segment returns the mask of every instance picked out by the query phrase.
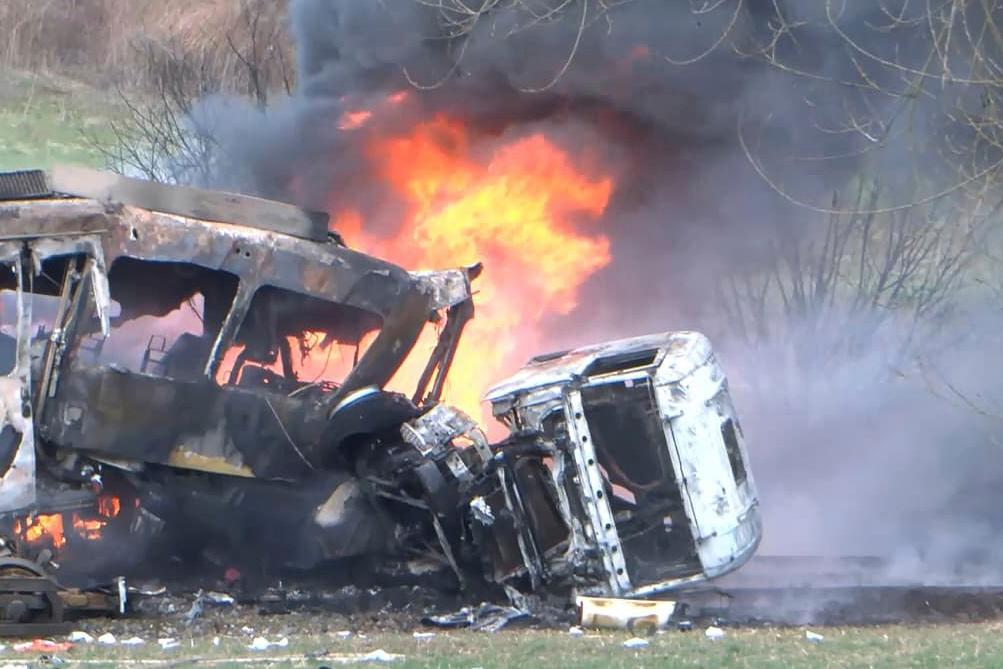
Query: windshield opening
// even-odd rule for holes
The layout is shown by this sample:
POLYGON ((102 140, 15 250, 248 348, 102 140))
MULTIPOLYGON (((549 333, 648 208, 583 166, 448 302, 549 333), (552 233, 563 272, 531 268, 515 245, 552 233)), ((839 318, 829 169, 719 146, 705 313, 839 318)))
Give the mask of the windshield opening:
POLYGON ((287 394, 312 388, 322 392, 337 389, 362 357, 383 326, 381 317, 365 310, 328 301, 272 286, 265 286, 257 290, 249 306, 248 312, 232 344, 224 355, 216 376, 217 383, 226 386, 251 387, 268 387, 287 394))
POLYGON ((107 339, 102 337, 93 311, 89 327, 81 329, 79 357, 96 365, 113 365, 132 372, 181 380, 196 380, 202 378, 210 352, 235 297, 239 281, 235 275, 187 263, 146 261, 122 256, 114 262, 108 273, 111 301, 110 320, 111 330, 107 339))

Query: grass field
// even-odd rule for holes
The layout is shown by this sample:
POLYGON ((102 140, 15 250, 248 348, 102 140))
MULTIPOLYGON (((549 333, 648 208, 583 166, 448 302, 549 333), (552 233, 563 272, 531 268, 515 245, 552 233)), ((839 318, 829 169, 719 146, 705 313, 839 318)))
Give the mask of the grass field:
POLYGON ((99 141, 111 141, 111 133, 107 126, 108 119, 114 112, 114 95, 100 92, 79 83, 55 77, 31 75, 9 71, 0 71, 0 170, 19 169, 29 167, 48 167, 55 163, 64 162, 100 166, 103 158, 86 137, 92 137, 99 141))
MULTIPOLYGON (((360 657, 379 649, 402 657, 385 666, 404 667, 547 667, 563 669, 573 667, 694 667, 775 668, 989 667, 1003 667, 1003 623, 972 623, 917 627, 819 628, 826 640, 818 644, 806 641, 804 629, 728 629, 725 640, 709 641, 700 629, 690 632, 671 631, 651 637, 649 647, 633 650, 622 647, 629 634, 616 632, 591 632, 583 637, 573 637, 562 631, 505 630, 496 634, 465 631, 439 632, 434 638, 419 641, 406 632, 375 632, 343 638, 334 632, 288 635, 289 644, 282 648, 256 652, 247 648, 254 635, 220 636, 216 646, 211 633, 189 637, 179 634, 180 647, 162 650, 153 639, 137 647, 81 645, 56 656, 68 666, 184 666, 245 667, 249 666, 320 667, 359 662, 360 657)), ((7 649, 0 654, 0 666, 31 660, 30 656, 7 649)))

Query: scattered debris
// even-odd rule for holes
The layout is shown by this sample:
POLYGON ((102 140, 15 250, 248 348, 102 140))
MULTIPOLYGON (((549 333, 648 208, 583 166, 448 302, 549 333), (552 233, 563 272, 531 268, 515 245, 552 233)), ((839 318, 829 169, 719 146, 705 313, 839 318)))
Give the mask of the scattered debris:
MULTIPOLYGON (((433 626, 448 629, 468 627, 474 623, 475 618, 474 609, 470 607, 464 607, 458 611, 450 614, 444 614, 429 616, 422 619, 422 623, 433 626)), ((350 635, 351 633, 346 634, 346 636, 350 635)))
POLYGON ((161 615, 169 616, 174 615, 178 611, 177 607, 174 602, 167 600, 163 600, 158 603, 157 608, 157 612, 161 615))
POLYGON ((814 632, 810 630, 806 630, 805 635, 806 640, 813 643, 820 643, 824 641, 825 637, 822 635, 814 632))
POLYGON ((724 630, 720 628, 715 626, 710 626, 705 631, 705 637, 710 640, 715 641, 723 639, 726 635, 724 630))
POLYGON ((382 649, 378 649, 368 653, 356 656, 356 661, 361 662, 393 662, 405 660, 405 655, 389 653, 382 649))
POLYGON ((173 638, 158 638, 158 644, 165 650, 175 648, 180 646, 180 642, 173 638))
POLYGON ((44 639, 35 639, 31 641, 14 644, 13 649, 17 652, 42 652, 46 653, 59 652, 64 652, 73 647, 73 644, 68 642, 56 642, 44 639))
POLYGON ((489 527, 494 524, 495 518, 489 506, 483 497, 479 496, 470 501, 470 508, 472 517, 482 524, 489 527))
POLYGON ((686 632, 692 631, 694 626, 691 620, 682 620, 677 623, 677 628, 679 631, 686 632))
POLYGON ((527 612, 511 607, 505 607, 489 605, 488 610, 484 610, 485 606, 482 606, 477 620, 471 628, 478 631, 496 632, 503 628, 513 621, 525 619, 530 616, 527 612))
POLYGON ((167 587, 161 584, 152 582, 142 583, 138 585, 129 585, 128 592, 150 597, 163 595, 167 594, 167 587))
POLYGON ((576 601, 582 627, 627 629, 633 631, 643 631, 651 633, 658 629, 663 629, 667 626, 677 607, 676 601, 633 600, 614 598, 600 598, 579 596, 576 601))
POLYGON ((412 635, 414 639, 419 640, 429 640, 434 638, 437 636, 436 633, 430 632, 419 632, 415 631, 412 635))
POLYGON ((235 600, 231 595, 224 593, 211 591, 207 592, 199 590, 189 610, 184 617, 186 623, 190 625, 203 615, 206 604, 217 606, 234 606, 235 600))
POLYGON ((95 640, 93 636, 83 631, 74 631, 68 635, 67 640, 73 643, 82 643, 89 644, 94 642, 95 640))
POLYGON ((468 628, 479 631, 492 632, 497 632, 513 621, 527 618, 530 614, 526 611, 511 607, 501 606, 489 603, 483 603, 476 608, 465 607, 454 613, 435 616, 429 616, 422 619, 423 624, 449 629, 454 628, 468 628))
POLYGON ((112 633, 108 632, 101 635, 97 638, 97 643, 105 645, 114 645, 118 642, 116 638, 112 633))
POLYGON ((350 638, 353 634, 353 632, 347 630, 337 631, 336 636, 337 636, 342 639, 346 639, 350 638))
POLYGON ((634 649, 647 647, 649 645, 649 641, 645 639, 637 637, 635 637, 625 641, 622 645, 626 648, 634 649))
POLYGON ((568 634, 573 637, 580 637, 585 635, 585 631, 581 627, 577 626, 573 626, 568 629, 568 634))
POLYGON ((142 645, 146 643, 144 639, 134 636, 127 639, 120 641, 121 645, 132 646, 142 645))
POLYGON ((184 617, 186 624, 191 625, 202 615, 204 608, 204 594, 200 590, 194 600, 190 608, 184 617))
POLYGON ((259 636, 254 638, 252 642, 248 647, 250 650, 261 651, 274 647, 284 647, 288 646, 289 642, 288 638, 284 637, 277 641, 269 641, 268 639, 259 636))
POLYGON ((210 591, 205 594, 205 601, 217 606, 231 606, 235 604, 235 600, 231 595, 224 593, 210 591))

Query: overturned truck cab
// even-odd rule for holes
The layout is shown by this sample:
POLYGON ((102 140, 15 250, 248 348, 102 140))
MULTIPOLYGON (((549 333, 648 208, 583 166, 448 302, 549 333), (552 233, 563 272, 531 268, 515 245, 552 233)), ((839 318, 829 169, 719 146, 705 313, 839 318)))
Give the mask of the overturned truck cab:
POLYGON ((511 429, 508 438, 493 444, 473 419, 443 402, 445 382, 465 326, 475 314, 470 290, 479 266, 415 273, 348 248, 321 215, 255 198, 152 183, 78 169, 0 175, 0 523, 8 537, 0 553, 44 562, 57 555, 64 569, 84 574, 97 563, 127 571, 153 553, 184 562, 216 555, 221 565, 248 562, 247 571, 274 574, 311 568, 351 582, 431 577, 469 590, 642 596, 721 575, 740 566, 753 553, 761 535, 755 488, 725 378, 705 337, 685 332, 640 337, 537 358, 488 393, 495 417, 511 429), (387 389, 426 328, 436 328, 436 343, 407 395, 387 389), (145 555, 102 546, 110 536, 142 536, 145 555))
MULTIPOLYGON (((511 443, 536 444, 545 455, 561 523, 568 535, 560 540, 540 526, 538 510, 527 512, 525 525, 533 537, 546 537, 531 554, 536 570, 553 578, 567 575, 577 591, 586 594, 643 596, 722 575, 747 562, 759 543, 761 528, 754 483, 748 470, 741 429, 730 400, 726 380, 704 335, 693 332, 677 332, 618 341, 536 358, 520 372, 488 393, 494 415, 512 429, 511 443)), ((518 484, 525 476, 526 463, 514 464, 509 477, 518 484)))

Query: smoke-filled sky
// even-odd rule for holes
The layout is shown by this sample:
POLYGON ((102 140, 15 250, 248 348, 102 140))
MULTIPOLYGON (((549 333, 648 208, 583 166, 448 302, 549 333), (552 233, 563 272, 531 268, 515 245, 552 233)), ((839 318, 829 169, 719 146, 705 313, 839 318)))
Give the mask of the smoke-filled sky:
POLYGON ((337 121, 346 111, 372 107, 391 94, 408 89, 415 103, 373 121, 402 128, 445 110, 481 131, 486 142, 541 131, 560 146, 587 150, 617 176, 617 186, 600 228, 611 239, 612 263, 587 283, 576 310, 547 324, 551 349, 668 329, 704 329, 717 344, 735 393, 762 499, 766 526, 763 553, 893 556, 927 579, 952 577, 961 561, 1003 546, 999 500, 1003 461, 996 420, 964 405, 966 398, 991 409, 998 324, 996 298, 977 287, 960 292, 954 320, 943 320, 934 342, 908 318, 890 318, 872 335, 874 314, 851 314, 826 331, 800 327, 797 316, 765 315, 789 323, 760 338, 741 337, 718 300, 721 283, 738 271, 762 277, 789 260, 791 238, 812 240, 824 234, 828 217, 778 195, 775 185, 796 201, 826 207, 833 191, 851 192, 863 178, 886 185, 879 205, 886 207, 937 192, 947 183, 940 148, 951 121, 943 112, 958 100, 952 86, 906 75, 930 54, 929 30, 898 2, 790 3, 728 1, 702 13, 696 3, 632 0, 600 13, 596 2, 575 1, 556 19, 531 24, 522 2, 507 3, 456 38, 433 7, 405 0, 292 0, 291 21, 298 53, 298 90, 264 112, 231 100, 207 100, 199 113, 217 119, 223 156, 217 184, 328 209, 333 198, 349 201, 376 227, 395 212, 373 180, 355 134, 339 131, 337 121), (833 342, 861 335, 866 343, 849 353, 793 361, 792 350, 811 337, 833 342), (966 397, 944 397, 943 372, 966 397), (891 16, 901 16, 894 31, 874 30, 891 16), (897 93, 912 87, 923 92, 905 104, 897 93), (781 17, 797 28, 775 40, 781 17), (753 167, 748 151, 775 183, 770 186, 753 167), (869 49, 902 68, 865 55, 869 49))

